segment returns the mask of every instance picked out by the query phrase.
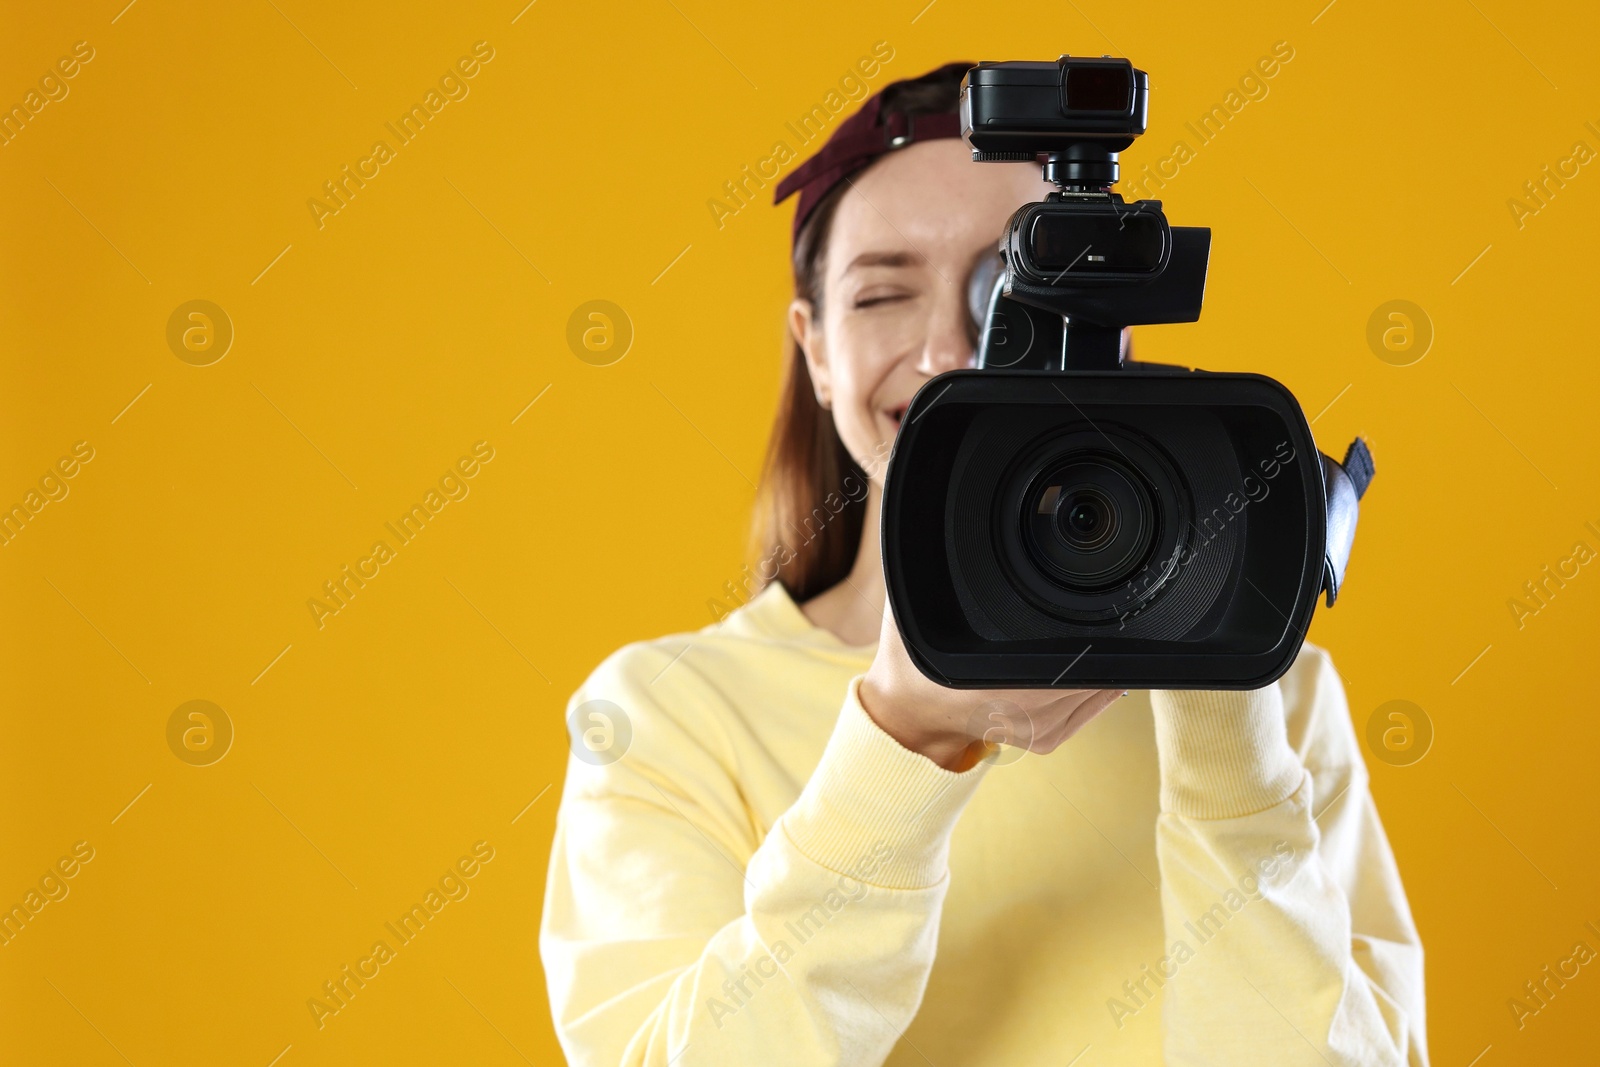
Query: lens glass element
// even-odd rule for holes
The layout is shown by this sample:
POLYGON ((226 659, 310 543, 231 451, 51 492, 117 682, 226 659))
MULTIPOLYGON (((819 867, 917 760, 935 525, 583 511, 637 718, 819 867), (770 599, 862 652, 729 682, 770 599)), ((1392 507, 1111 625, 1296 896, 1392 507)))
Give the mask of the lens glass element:
POLYGON ((1094 551, 1104 546, 1117 533, 1119 515, 1114 503, 1095 487, 1085 487, 1062 499, 1056 510, 1056 516, 1062 533, 1073 548, 1082 551, 1094 551))
POLYGON ((1155 542, 1159 526, 1156 505, 1145 479, 1118 457, 1091 452, 1076 452, 1050 464, 1024 495, 1023 540, 1030 555, 1053 582, 1074 592, 1092 593, 1110 589, 1127 580, 1146 560, 1155 542))

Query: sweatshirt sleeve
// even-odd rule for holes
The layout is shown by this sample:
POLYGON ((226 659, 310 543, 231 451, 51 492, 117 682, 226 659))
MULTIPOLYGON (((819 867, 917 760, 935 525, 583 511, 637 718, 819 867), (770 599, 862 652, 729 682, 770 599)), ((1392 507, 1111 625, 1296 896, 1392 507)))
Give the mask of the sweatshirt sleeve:
POLYGON ((1171 1067, 1306 1063, 1356 1067, 1427 1067, 1423 954, 1397 867, 1376 810, 1339 677, 1325 651, 1308 645, 1284 679, 1253 692, 1156 692, 1152 696, 1162 783, 1157 832, 1164 924, 1171 953, 1160 962, 1166 1063, 1171 1067))
POLYGON ((900 746, 868 717, 852 680, 821 760, 791 807, 763 834, 739 789, 735 755, 714 714, 718 698, 711 686, 679 683, 668 698, 647 682, 668 659, 645 646, 612 657, 573 699, 574 705, 604 698, 625 711, 633 734, 625 755, 601 766, 572 757, 557 824, 541 926, 541 949, 558 1036, 570 1062, 578 1065, 881 1064, 916 1013, 933 966, 952 829, 987 766, 955 774, 900 746))

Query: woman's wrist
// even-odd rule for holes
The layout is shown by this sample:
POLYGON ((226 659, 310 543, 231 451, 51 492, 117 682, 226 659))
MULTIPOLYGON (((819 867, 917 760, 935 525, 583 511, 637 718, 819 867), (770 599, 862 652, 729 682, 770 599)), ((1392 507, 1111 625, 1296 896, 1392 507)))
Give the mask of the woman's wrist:
POLYGON ((1152 696, 1156 742, 1161 771, 1163 810, 1190 817, 1213 819, 1240 817, 1274 806, 1298 790, 1305 769, 1288 741, 1281 687, 1275 684, 1255 691, 1155 691, 1152 696))
POLYGON ((871 670, 863 677, 859 690, 861 705, 875 724, 904 748, 921 755, 947 770, 961 772, 974 766, 986 751, 985 743, 968 736, 958 716, 939 717, 928 715, 929 703, 891 678, 876 677, 871 670))

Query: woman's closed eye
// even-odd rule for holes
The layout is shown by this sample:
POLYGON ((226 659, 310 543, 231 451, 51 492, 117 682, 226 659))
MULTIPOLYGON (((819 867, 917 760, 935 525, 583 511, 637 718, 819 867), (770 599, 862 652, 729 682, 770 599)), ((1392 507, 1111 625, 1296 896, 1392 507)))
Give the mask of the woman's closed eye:
POLYGON ((906 292, 867 292, 855 297, 852 302, 852 308, 857 309, 864 309, 908 301, 914 298, 914 294, 906 292))

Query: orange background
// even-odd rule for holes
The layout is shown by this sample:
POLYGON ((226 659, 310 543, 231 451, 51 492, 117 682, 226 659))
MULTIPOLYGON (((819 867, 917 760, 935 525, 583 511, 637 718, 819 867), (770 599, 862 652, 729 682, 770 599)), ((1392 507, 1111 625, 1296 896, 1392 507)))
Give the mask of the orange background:
POLYGON ((1151 132, 1123 158, 1130 173, 1158 160, 1280 40, 1295 54, 1163 190, 1171 218, 1216 232, 1204 320, 1139 333, 1142 357, 1277 376, 1299 396, 1327 452, 1364 433, 1380 462, 1343 599, 1311 631, 1342 669, 1358 731, 1385 701, 1412 700, 1434 724, 1433 748, 1411 767, 1368 762, 1426 948, 1435 1063, 1552 1064, 1595 1046, 1600 982, 1589 966, 1519 1031, 1506 1002, 1600 921, 1592 663, 1600 619, 1600 571, 1590 563, 1519 629, 1507 602, 1600 526, 1594 426, 1593 259, 1600 181, 1585 165, 1520 225, 1507 202, 1582 142, 1600 150, 1595 9, 1467 0, 1404 4, 1181 5, 902 3, 783 5, 501 3, 320 5, 284 0, 218 7, 111 0, 14 12, 0 43, 0 105, 18 104, 79 40, 94 54, 1 151, 0 507, 20 502, 78 441, 94 453, 0 552, 4 705, 0 906, 16 905, 79 840, 95 854, 0 955, 0 1041, 7 1062, 154 1063, 550 1062, 558 1057, 537 956, 537 915, 566 749, 563 701, 597 661, 623 642, 709 623, 708 601, 740 574, 746 520, 778 381, 789 211, 757 203, 716 224, 707 204, 881 40, 894 50, 871 86, 955 59, 1051 58, 1059 51, 1124 54, 1152 73, 1151 132), (305 1004, 481 840, 494 850, 456 901, 320 1031, 305 1004), (494 458, 320 630, 307 604, 482 440, 494 458), (479 40, 494 50, 466 87, 320 228, 306 202, 357 161, 479 40), (1367 345, 1368 316, 1394 298, 1420 305, 1435 333, 1421 362, 1392 366, 1367 345), (621 361, 596 367, 567 346, 568 315, 597 298, 622 307, 635 334, 621 361), (188 766, 167 746, 168 719, 191 699, 220 706, 235 734, 221 761, 188 766), (168 317, 196 298, 221 307, 235 334, 222 360, 196 367, 168 347, 168 317))

